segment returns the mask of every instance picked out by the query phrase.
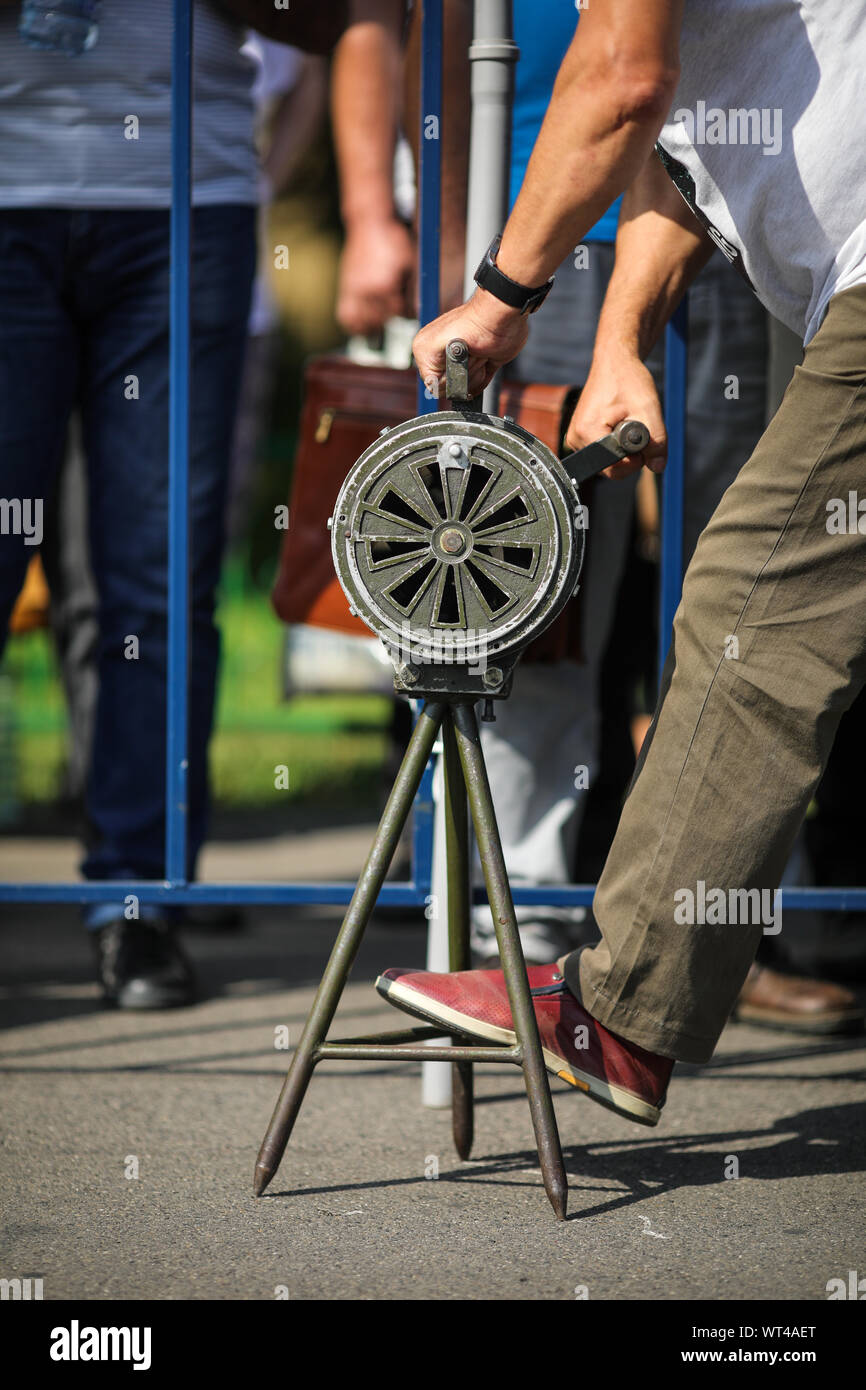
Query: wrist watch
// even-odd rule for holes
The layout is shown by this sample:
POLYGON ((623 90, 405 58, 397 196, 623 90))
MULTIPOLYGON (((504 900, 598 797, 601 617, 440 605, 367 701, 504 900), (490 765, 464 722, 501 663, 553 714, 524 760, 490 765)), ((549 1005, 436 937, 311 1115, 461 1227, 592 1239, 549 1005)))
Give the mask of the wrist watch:
POLYGON ((510 307, 517 309, 524 315, 535 312, 544 301, 554 282, 553 276, 542 286, 533 288, 527 287, 510 278, 497 267, 495 259, 501 243, 501 233, 493 239, 475 273, 474 277, 476 284, 510 307))

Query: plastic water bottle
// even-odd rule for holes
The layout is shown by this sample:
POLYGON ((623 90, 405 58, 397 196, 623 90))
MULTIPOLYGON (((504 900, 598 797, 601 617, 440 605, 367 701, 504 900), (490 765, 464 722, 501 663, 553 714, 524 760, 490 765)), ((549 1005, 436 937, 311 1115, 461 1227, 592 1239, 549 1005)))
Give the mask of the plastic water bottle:
POLYGON ((94 45, 98 36, 98 21, 101 0, 23 0, 18 32, 28 45, 39 49, 60 52, 70 55, 81 55, 94 45))

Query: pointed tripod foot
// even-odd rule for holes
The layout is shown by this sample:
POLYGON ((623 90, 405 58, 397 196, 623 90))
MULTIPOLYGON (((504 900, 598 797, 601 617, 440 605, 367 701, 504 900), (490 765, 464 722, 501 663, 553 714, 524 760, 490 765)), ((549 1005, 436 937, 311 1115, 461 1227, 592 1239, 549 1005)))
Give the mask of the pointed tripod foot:
POLYGON ((260 1197, 268 1186, 273 1176, 274 1170, 261 1163, 257 1163, 254 1173, 253 1186, 253 1196, 260 1197))
POLYGON ((567 1212, 568 1190, 567 1183, 564 1179, 562 1183, 557 1182, 550 1185, 545 1184, 546 1191, 555 1215, 558 1221, 565 1221, 567 1212))
POLYGON ((472 1142, 470 1137, 468 1142, 454 1134, 455 1149, 459 1158, 463 1161, 467 1161, 471 1154, 472 1142))
POLYGON ((471 1063, 462 1062, 452 1065, 452 1132, 455 1148, 459 1158, 464 1161, 469 1158, 474 1138, 473 1090, 473 1069, 471 1063))
POLYGON ((528 1087, 535 1128, 541 1174, 545 1190, 557 1220, 563 1222, 566 1218, 568 1195, 568 1184, 550 1091, 544 1076, 544 1091, 540 1093, 535 1081, 528 1087))

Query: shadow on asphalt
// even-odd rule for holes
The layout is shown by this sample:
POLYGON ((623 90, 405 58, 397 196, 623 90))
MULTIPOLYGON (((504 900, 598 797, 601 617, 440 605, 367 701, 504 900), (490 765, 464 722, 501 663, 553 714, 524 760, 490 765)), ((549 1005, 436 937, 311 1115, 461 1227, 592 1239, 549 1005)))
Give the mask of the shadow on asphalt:
MULTIPOLYGON (((740 1177, 777 1182, 781 1179, 859 1173, 866 1170, 866 1112, 858 1103, 812 1109, 781 1118, 767 1129, 745 1127, 691 1135, 629 1139, 562 1146, 570 1193, 609 1194, 568 1215, 569 1221, 610 1213, 679 1189, 724 1185, 725 1160, 733 1154, 740 1160, 740 1177), (742 1147, 759 1140, 759 1147, 742 1147)), ((536 1151, 527 1149, 490 1158, 475 1159, 450 1170, 440 1168, 438 1182, 541 1188, 536 1151), (534 1182, 522 1175, 538 1173, 534 1182)), ((425 1186, 426 1180, 423 1174, 402 1178, 267 1192, 261 1200, 278 1200, 394 1187, 425 1186)), ((785 1234, 805 1234, 797 1226, 794 1212, 785 1234)))
MULTIPOLYGON (((196 970, 199 1005, 217 1000, 261 996, 318 985, 345 911, 337 906, 292 906, 249 909, 241 929, 206 931, 200 928, 183 930, 183 941, 196 970)), ((93 951, 75 906, 50 907, 43 904, 6 907, 0 943, 4 965, 0 994, 0 1030, 106 1013, 95 982, 93 951)), ((351 979, 373 981, 381 969, 393 966, 424 966, 427 925, 422 916, 373 917, 362 942, 351 979)), ((195 1004, 191 1009, 139 1016, 151 1020, 161 1018, 191 1019, 187 1031, 197 1028, 195 1004)))

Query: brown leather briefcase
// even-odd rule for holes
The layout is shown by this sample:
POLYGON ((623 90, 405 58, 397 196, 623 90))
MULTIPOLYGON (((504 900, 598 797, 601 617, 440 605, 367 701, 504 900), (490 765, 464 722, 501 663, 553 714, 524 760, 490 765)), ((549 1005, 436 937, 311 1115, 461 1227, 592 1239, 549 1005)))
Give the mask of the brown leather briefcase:
MULTIPOLYGON (((283 542, 278 573, 271 597, 275 610, 284 622, 309 624, 369 636, 369 628, 351 613, 333 568, 327 523, 339 490, 349 470, 384 427, 398 424, 417 415, 417 374, 414 370, 359 364, 334 353, 314 359, 306 367, 304 402, 289 505, 289 523, 283 542)), ((508 415, 558 453, 580 388, 504 381, 500 395, 499 412, 508 415)), ((555 622, 531 644, 526 657, 537 660, 579 659, 578 604, 570 604, 555 622)))

